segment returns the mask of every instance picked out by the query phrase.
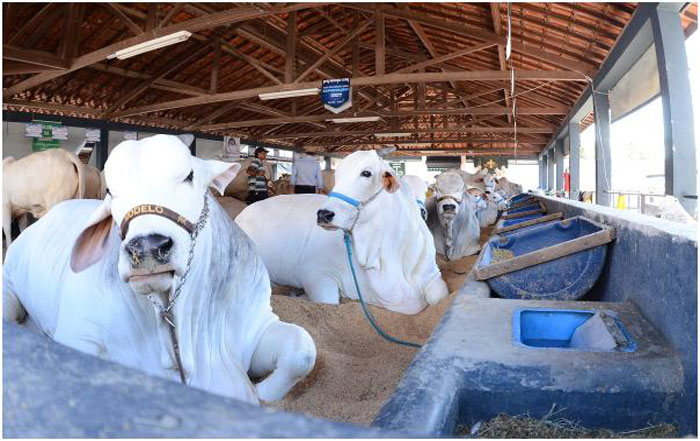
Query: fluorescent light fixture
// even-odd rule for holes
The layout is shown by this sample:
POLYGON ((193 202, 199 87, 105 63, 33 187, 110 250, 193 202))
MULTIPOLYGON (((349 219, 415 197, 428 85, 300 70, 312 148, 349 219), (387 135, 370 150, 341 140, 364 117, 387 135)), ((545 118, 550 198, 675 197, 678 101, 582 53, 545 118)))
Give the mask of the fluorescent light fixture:
POLYGON ((332 118, 325 120, 335 123, 344 123, 367 122, 373 122, 380 121, 382 118, 379 116, 368 116, 364 117, 354 117, 336 118, 332 118))
POLYGON ((411 136, 411 133, 375 133, 374 136, 378 138, 401 137, 407 137, 411 136))
POLYGON ((191 36, 191 33, 187 31, 180 31, 168 35, 150 40, 118 51, 108 56, 107 59, 112 59, 117 58, 121 60, 125 59, 147 52, 185 41, 191 36))
POLYGON ((260 100, 267 100, 287 98, 316 95, 319 93, 319 88, 309 88, 305 89, 301 89, 282 91, 278 92, 264 93, 258 95, 260 100))

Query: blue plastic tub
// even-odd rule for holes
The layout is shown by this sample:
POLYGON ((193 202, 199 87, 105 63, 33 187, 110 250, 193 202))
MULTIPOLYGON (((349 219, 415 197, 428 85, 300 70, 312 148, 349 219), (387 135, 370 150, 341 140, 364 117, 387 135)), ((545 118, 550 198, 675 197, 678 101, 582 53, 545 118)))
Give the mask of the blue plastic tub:
POLYGON ((542 226, 545 226, 551 224, 555 222, 559 222, 559 220, 551 220, 545 222, 527 226, 525 226, 519 229, 497 233, 497 234, 502 236, 506 235, 510 235, 525 231, 528 231, 536 229, 542 226))
POLYGON ((508 235, 494 237, 485 244, 478 259, 475 273, 478 280, 486 280, 492 289, 501 297, 515 299, 561 300, 576 300, 582 297, 589 291, 600 275, 605 261, 607 243, 614 239, 615 233, 612 227, 598 223, 584 217, 575 217, 508 235))
POLYGON ((531 194, 527 193, 521 193, 521 194, 514 196, 510 198, 510 202, 518 202, 525 199, 530 198, 534 198, 536 197, 531 194))
POLYGON ((614 325, 625 338, 627 343, 612 349, 603 350, 594 348, 578 347, 572 347, 571 341, 575 330, 592 318, 599 311, 585 310, 537 308, 538 309, 516 309, 513 314, 513 342, 516 346, 540 349, 553 349, 569 351, 610 352, 635 352, 637 345, 615 311, 607 310, 600 311, 613 319, 614 325))
POLYGON ((538 218, 543 216, 543 213, 534 214, 518 218, 512 219, 500 219, 495 228, 499 228, 513 225, 529 220, 538 218))
POLYGON ((533 210, 541 209, 541 207, 538 202, 533 202, 532 204, 526 205, 521 207, 509 209, 508 208, 507 213, 514 213, 533 210))

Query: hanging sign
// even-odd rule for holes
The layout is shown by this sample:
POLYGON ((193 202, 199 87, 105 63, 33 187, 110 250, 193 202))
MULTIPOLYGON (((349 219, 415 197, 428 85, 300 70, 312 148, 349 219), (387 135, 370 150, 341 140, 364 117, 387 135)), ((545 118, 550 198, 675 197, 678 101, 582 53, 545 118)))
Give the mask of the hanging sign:
POLYGON ((352 105, 352 96, 349 78, 345 78, 341 79, 332 79, 322 80, 321 99, 324 104, 324 107, 334 113, 339 113, 350 108, 352 105))
POLYGON ((240 151, 241 147, 240 142, 240 137, 225 136, 224 139, 222 159, 227 162, 237 162, 240 158, 240 151))
POLYGON ((67 126, 62 125, 58 125, 56 126, 52 126, 51 129, 51 135, 53 139, 58 140, 68 140, 68 130, 67 126))
MULTIPOLYGON (((32 145, 32 151, 41 151, 53 148, 61 148, 61 139, 67 139, 67 128, 59 123, 53 122, 35 121, 25 126, 25 135, 33 138, 32 145), (54 135, 54 128, 61 127, 65 128, 65 138, 56 138, 54 135), (40 132, 38 132, 38 127, 42 128, 40 132)), ((58 135, 63 136, 62 131, 59 130, 58 135)))
POLYGON ((131 131, 126 131, 128 132, 124 132, 124 140, 137 140, 138 138, 137 132, 131 131))
POLYGON ((92 128, 87 128, 85 134, 87 143, 88 142, 99 142, 101 137, 101 133, 100 129, 92 128))
POLYGON ((39 123, 28 123, 26 124, 25 125, 25 136, 28 137, 37 138, 41 138, 43 133, 43 124, 39 123))
POLYGON ((391 168, 395 171, 398 176, 401 177, 405 175, 405 163, 399 162, 390 162, 389 164, 391 168))

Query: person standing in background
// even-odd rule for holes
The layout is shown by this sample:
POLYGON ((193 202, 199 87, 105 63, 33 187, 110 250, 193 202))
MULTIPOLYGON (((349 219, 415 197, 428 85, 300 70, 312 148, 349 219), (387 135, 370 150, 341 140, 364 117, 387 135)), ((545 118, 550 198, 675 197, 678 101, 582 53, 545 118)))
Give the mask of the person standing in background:
POLYGON ((265 175, 265 167, 263 162, 267 155, 267 150, 261 147, 257 147, 254 153, 255 157, 247 168, 246 173, 248 176, 248 195, 245 201, 249 204, 268 198, 267 179, 265 175))
POLYGON ((318 193, 323 187, 323 181, 319 164, 315 157, 306 153, 301 153, 299 157, 295 159, 292 167, 291 184, 294 186, 295 194, 308 193, 318 193))

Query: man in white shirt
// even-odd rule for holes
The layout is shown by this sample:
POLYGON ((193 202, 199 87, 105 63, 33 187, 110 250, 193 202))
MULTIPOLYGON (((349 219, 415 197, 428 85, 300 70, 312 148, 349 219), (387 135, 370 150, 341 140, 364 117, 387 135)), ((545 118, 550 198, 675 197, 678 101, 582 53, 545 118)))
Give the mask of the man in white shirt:
POLYGON ((292 169, 291 182, 297 194, 304 193, 315 193, 320 191, 323 187, 323 182, 320 167, 316 158, 310 154, 300 153, 293 163, 292 169))

